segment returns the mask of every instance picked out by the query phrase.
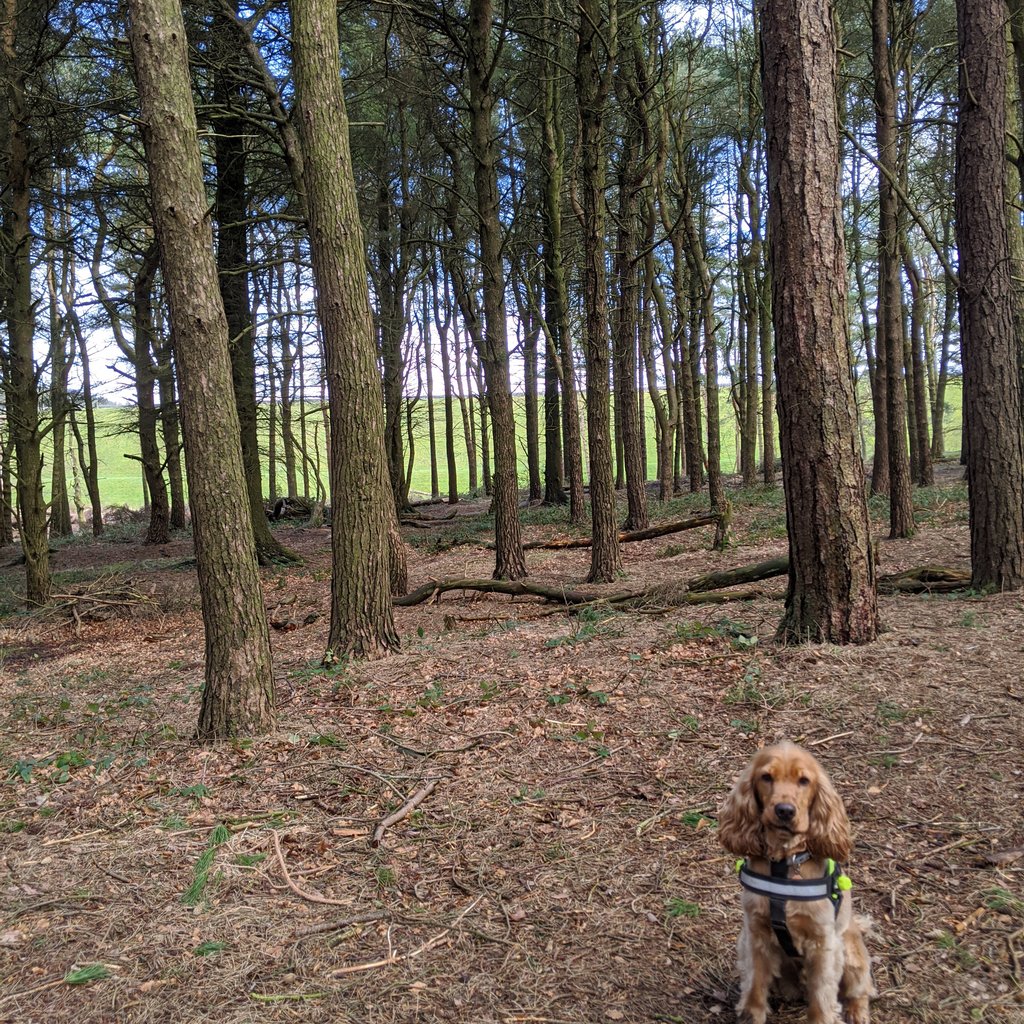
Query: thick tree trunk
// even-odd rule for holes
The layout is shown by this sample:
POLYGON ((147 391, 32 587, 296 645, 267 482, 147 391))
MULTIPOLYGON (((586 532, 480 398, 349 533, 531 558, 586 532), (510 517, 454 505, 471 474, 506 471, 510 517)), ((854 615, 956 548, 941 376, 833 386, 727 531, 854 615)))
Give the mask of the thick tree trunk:
POLYGON ((362 237, 348 136, 348 121, 340 77, 336 9, 331 0, 297 0, 293 3, 296 109, 304 159, 310 241, 318 311, 325 352, 330 414, 330 466, 332 513, 332 595, 327 660, 353 656, 377 657, 398 648, 391 599, 393 544, 390 538, 395 515, 393 496, 389 488, 380 388, 362 237))
POLYGON ((234 402, 224 400, 231 387, 227 324, 219 290, 187 60, 187 43, 178 0, 130 0, 130 38, 141 105, 151 196, 179 368, 192 520, 205 633, 206 667, 198 734, 202 741, 267 730, 274 722, 273 676, 267 623, 254 549, 240 446, 238 417, 234 402))
POLYGON ((790 571, 785 613, 777 635, 787 642, 868 643, 878 632, 877 600, 862 468, 857 448, 855 403, 848 361, 845 252, 839 189, 840 157, 836 108, 836 42, 831 5, 824 0, 776 0, 762 8, 763 68, 769 192, 769 258, 772 274, 780 421, 790 554, 790 571))
POLYGON ((1004 154, 1005 124, 1005 6, 1002 0, 957 0, 957 14, 960 68, 958 133, 956 151, 956 216, 960 282, 960 318, 964 374, 964 412, 967 440, 967 474, 970 502, 972 585, 979 589, 1014 590, 1024 586, 1024 443, 1022 439, 1020 378, 1014 371, 1019 355, 1014 327, 1010 252, 1004 208, 1006 181, 1004 154))
POLYGON ((9 2, 0 32, 3 61, 3 85, 6 95, 6 178, 0 199, 3 211, 4 306, 8 333, 8 352, 5 378, 7 413, 15 448, 19 535, 26 565, 26 600, 29 607, 48 603, 51 583, 45 500, 43 494, 42 433, 33 352, 36 321, 32 290, 32 267, 30 209, 30 184, 32 160, 24 62, 20 49, 19 17, 24 13, 9 2))

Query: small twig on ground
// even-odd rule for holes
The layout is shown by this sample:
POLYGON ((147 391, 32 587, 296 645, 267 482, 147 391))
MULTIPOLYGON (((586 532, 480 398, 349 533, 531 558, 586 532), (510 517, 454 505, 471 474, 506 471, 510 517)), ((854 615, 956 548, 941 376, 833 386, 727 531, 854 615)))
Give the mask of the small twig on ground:
POLYGON ((335 921, 301 927, 292 932, 295 939, 300 939, 315 935, 336 931, 353 925, 370 923, 387 918, 387 913, 382 910, 378 910, 361 914, 352 915, 335 921))
POLYGON ((848 731, 831 735, 821 739, 807 742, 806 746, 811 747, 823 745, 838 739, 847 737, 854 734, 854 730, 850 730, 848 731))
POLYGON ((428 951, 443 942, 465 916, 479 903, 483 896, 476 897, 454 920, 450 925, 415 949, 406 954, 397 954, 391 953, 385 958, 339 968, 329 972, 328 976, 332 977, 374 969, 407 960, 411 960, 423 953, 428 951))
POLYGON ((297 895, 310 902, 336 906, 350 906, 351 902, 334 900, 315 893, 308 892, 299 887, 292 879, 288 871, 281 846, 279 835, 275 830, 272 834, 273 843, 277 861, 284 879, 289 888, 297 895))
POLYGON ((405 819, 433 792, 439 780, 433 778, 423 788, 418 791, 400 808, 382 820, 377 826, 371 838, 370 845, 374 848, 378 847, 387 829, 393 825, 405 819))

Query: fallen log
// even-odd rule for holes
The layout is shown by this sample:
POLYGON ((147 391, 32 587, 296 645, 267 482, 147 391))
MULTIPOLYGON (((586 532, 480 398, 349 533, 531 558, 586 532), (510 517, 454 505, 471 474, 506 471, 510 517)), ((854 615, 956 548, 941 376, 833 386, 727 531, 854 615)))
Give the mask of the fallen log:
POLYGON ((513 596, 534 596, 549 602, 562 604, 568 609, 577 609, 586 605, 603 604, 618 609, 646 607, 669 608, 687 605, 724 603, 729 601, 748 600, 765 594, 760 588, 748 588, 740 590, 720 590, 712 592, 691 592, 686 585, 660 585, 653 587, 610 592, 571 589, 534 583, 525 580, 513 581, 486 579, 459 578, 430 581, 411 593, 393 600, 395 606, 410 606, 427 601, 443 593, 458 590, 513 596))
POLYGON ((752 583, 773 577, 787 574, 789 570, 789 562, 788 555, 766 561, 727 570, 715 571, 699 575, 690 579, 686 585, 691 592, 704 592, 742 584, 752 583))
MULTIPOLYGON (((620 609, 652 606, 668 608, 689 605, 751 599, 767 595, 761 588, 729 589, 739 584, 750 584, 789 573, 789 558, 784 556, 758 563, 699 575, 681 583, 659 584, 652 587, 606 592, 535 583, 529 580, 502 580, 471 578, 454 578, 430 581, 408 594, 394 599, 394 605, 402 607, 413 606, 450 591, 463 590, 519 597, 532 596, 570 608, 601 603, 620 609)), ((880 577, 877 583, 880 591, 890 593, 949 592, 969 587, 971 573, 946 567, 924 566, 880 577)))
MULTIPOLYGON (((716 513, 709 513, 687 519, 661 524, 643 530, 633 531, 621 531, 618 536, 619 543, 626 543, 647 540, 705 526, 716 524, 720 521, 720 515, 716 513)), ((523 544, 524 550, 539 549, 566 549, 591 547, 593 543, 592 538, 560 538, 547 541, 532 541, 523 544)), ((493 547, 492 543, 487 547, 493 547)))
POLYGON ((421 529, 428 529, 433 527, 446 525, 451 523, 451 521, 457 518, 459 514, 457 510, 453 510, 443 515, 434 517, 428 517, 409 515, 400 517, 400 525, 421 529))
POLYGON ((971 582, 971 572, 947 567, 927 565, 887 575, 878 578, 878 588, 881 593, 947 593, 968 588, 971 582))
POLYGON ((432 580, 409 593, 393 600, 394 606, 411 606, 421 603, 443 593, 455 590, 465 590, 514 596, 536 596, 548 601, 564 604, 568 606, 587 603, 602 599, 612 602, 632 597, 644 592, 639 590, 602 594, 595 591, 572 590, 563 587, 539 584, 526 580, 515 581, 473 578, 452 578, 444 580, 432 580))

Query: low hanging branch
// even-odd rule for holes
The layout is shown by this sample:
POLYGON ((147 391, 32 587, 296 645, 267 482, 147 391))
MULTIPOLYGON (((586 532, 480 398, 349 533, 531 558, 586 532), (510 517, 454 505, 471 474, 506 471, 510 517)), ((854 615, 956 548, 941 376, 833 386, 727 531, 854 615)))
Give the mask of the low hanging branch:
MULTIPOLYGON (((692 518, 661 524, 643 530, 619 532, 618 539, 620 543, 624 543, 647 540, 709 525, 717 524, 721 518, 719 513, 707 513, 692 518)), ((593 543, 592 538, 561 538, 547 541, 532 541, 523 544, 524 550, 537 549, 566 549, 590 547, 593 543)))

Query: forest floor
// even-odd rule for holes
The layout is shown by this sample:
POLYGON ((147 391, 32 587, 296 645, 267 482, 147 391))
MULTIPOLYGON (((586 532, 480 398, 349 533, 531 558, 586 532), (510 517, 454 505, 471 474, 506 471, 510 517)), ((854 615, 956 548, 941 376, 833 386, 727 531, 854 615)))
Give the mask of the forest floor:
MULTIPOLYGON (((202 628, 188 537, 155 551, 138 543, 139 527, 113 529, 109 541, 62 544, 55 556, 58 591, 133 595, 130 615, 73 621, 64 602, 45 615, 14 611, 24 581, 17 566, 0 569, 0 1022, 502 1022, 733 1022, 735 955, 740 889, 715 835, 716 808, 756 747, 782 736, 810 745, 838 784, 856 829, 852 874, 857 909, 874 919, 875 1024, 1024 1021, 1024 609, 1020 595, 881 596, 886 633, 868 647, 775 646, 784 579, 769 580, 756 601, 652 613, 588 610, 576 616, 539 602, 452 592, 433 603, 395 610, 403 650, 382 662, 321 668, 329 601, 329 532, 284 526, 281 535, 307 558, 304 567, 263 571, 267 607, 299 628, 273 632, 280 726, 274 735, 205 749, 192 742, 203 672, 202 628), (370 841, 378 822, 432 782, 435 786, 412 814, 370 841)), ((711 528, 624 546, 625 582, 638 587, 775 557, 787 549, 780 492, 734 491, 734 548, 711 552, 711 528)), ((967 499, 957 466, 944 466, 939 486, 916 494, 919 533, 909 541, 878 540, 883 573, 926 563, 968 566, 967 499)), ((486 504, 469 501, 446 526, 408 531, 411 587, 443 576, 490 576, 486 504)), ((574 586, 586 577, 587 550, 529 552, 531 579, 574 586)), ((565 510, 526 510, 529 539, 565 534, 565 510)), ((655 519, 679 518, 704 506, 702 495, 651 507, 655 519)), ((872 503, 876 534, 885 537, 885 505, 872 503)), ((773 1020, 803 1021, 803 1010, 786 1007, 773 1020)))

